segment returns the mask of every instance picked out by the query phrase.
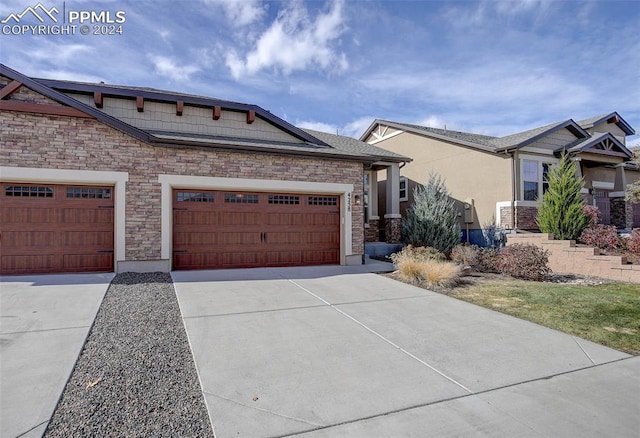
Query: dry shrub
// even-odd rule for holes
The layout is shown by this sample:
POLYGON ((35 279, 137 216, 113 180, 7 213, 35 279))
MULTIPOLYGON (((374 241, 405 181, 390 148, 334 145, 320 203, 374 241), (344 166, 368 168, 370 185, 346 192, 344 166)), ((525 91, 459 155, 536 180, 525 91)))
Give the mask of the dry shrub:
POLYGON ((431 287, 437 286, 442 287, 452 286, 457 282, 460 275, 460 267, 453 263, 441 260, 438 255, 442 253, 434 254, 431 248, 418 248, 406 247, 400 252, 392 255, 391 258, 396 268, 401 279, 414 284, 425 285, 431 287), (434 255, 439 258, 435 259, 431 257, 434 255))
POLYGON ((521 244, 517 243, 509 246, 502 249, 499 254, 498 261, 498 267, 502 273, 509 275, 516 278, 533 281, 542 281, 546 279, 551 272, 548 266, 548 260, 549 252, 532 244, 521 244))
POLYGON ((498 251, 492 248, 482 248, 475 245, 457 245, 452 251, 451 258, 454 263, 460 264, 465 266, 469 266, 473 269, 478 272, 495 273, 499 272, 497 267, 498 265, 498 251))
POLYGON ((636 255, 640 256, 640 228, 638 228, 633 230, 630 236, 627 241, 627 249, 632 253, 636 255))

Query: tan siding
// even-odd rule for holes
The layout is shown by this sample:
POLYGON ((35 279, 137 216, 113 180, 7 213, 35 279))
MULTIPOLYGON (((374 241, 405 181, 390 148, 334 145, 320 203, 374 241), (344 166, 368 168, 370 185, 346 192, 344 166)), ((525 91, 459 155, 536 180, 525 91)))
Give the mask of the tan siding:
POLYGON ((573 142, 578 138, 566 129, 561 129, 542 138, 537 141, 530 144, 523 148, 522 150, 525 151, 529 148, 536 148, 547 149, 553 151, 569 144, 573 142))
MULTIPOLYGON (((302 141, 277 128, 259 117, 251 124, 246 124, 246 113, 227 110, 222 109, 220 120, 212 120, 212 109, 192 106, 185 104, 182 116, 176 116, 176 103, 164 103, 149 101, 144 101, 144 109, 143 113, 137 112, 136 100, 105 97, 102 111, 136 127, 143 129, 174 132, 193 133, 206 135, 301 143, 302 141)), ((78 94, 68 94, 73 98, 94 107, 93 96, 78 94)))
POLYGON ((614 123, 608 123, 605 121, 587 130, 591 133, 604 133, 608 132, 615 136, 616 138, 624 144, 626 144, 626 133, 621 129, 614 123))
MULTIPOLYGON (((401 169, 401 175, 409 178, 411 188, 417 183, 422 184, 426 182, 430 172, 436 172, 446 179, 447 188, 456 200, 462 202, 469 197, 475 199, 476 221, 470 228, 479 228, 493 220, 496 213, 496 202, 511 200, 511 159, 507 156, 499 156, 408 133, 403 133, 379 143, 375 145, 409 157, 415 160, 401 169)), ((381 171, 377 179, 386 180, 386 173, 381 171)), ((380 204, 381 215, 384 214, 385 205, 380 204)), ((405 210, 409 203, 401 203, 405 210)))

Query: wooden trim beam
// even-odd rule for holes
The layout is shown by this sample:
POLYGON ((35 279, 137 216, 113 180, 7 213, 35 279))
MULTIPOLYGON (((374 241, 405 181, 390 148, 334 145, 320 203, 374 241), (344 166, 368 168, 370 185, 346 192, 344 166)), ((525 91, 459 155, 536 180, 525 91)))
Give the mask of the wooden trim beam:
POLYGON ((144 99, 142 96, 138 96, 136 97, 136 101, 137 111, 139 112, 143 112, 144 110, 144 99))
POLYGON ((13 80, 12 82, 6 85, 1 89, 0 90, 0 99, 5 99, 20 88, 23 84, 19 81, 13 80))
POLYGON ((619 121, 619 119, 617 115, 614 115, 608 119, 607 122, 607 123, 611 124, 614 123, 618 123, 619 121))
POLYGON ((99 108, 103 108, 103 96, 102 92, 100 92, 96 91, 95 93, 94 91, 94 102, 96 107, 99 108))
POLYGON ((49 104, 38 104, 26 102, 0 100, 0 111, 10 111, 34 113, 52 115, 67 116, 81 118, 93 118, 92 116, 72 107, 64 106, 60 106, 49 104))
POLYGON ((221 107, 219 106, 214 106, 213 109, 213 117, 212 115, 213 120, 219 120, 221 116, 221 107))
POLYGON ((181 116, 183 115, 184 105, 184 101, 180 100, 179 99, 176 103, 176 114, 177 116, 181 116))
POLYGON ((247 112, 246 123, 248 124, 252 124, 255 120, 255 112, 254 110, 250 110, 247 112))

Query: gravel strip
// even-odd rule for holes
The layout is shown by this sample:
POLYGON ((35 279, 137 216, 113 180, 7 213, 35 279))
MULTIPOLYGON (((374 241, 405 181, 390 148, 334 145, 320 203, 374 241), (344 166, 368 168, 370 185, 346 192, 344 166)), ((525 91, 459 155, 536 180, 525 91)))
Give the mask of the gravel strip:
POLYGON ((45 437, 93 436, 160 437, 214 437, 170 275, 161 273, 144 274, 124 273, 116 276, 109 287, 83 349, 47 429, 45 437))

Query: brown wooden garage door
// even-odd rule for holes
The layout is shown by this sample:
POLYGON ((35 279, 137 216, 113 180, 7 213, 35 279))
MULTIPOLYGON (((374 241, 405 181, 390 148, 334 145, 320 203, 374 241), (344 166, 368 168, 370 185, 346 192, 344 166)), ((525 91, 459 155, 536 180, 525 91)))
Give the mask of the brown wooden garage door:
POLYGON ((0 201, 0 274, 21 274, 36 273, 113 271, 114 229, 113 187, 77 186, 2 182, 1 186, 0 201))
POLYGON ((340 244, 340 217, 338 196, 270 193, 256 193, 190 190, 173 190, 173 269, 205 269, 332 264, 339 264, 340 244))

